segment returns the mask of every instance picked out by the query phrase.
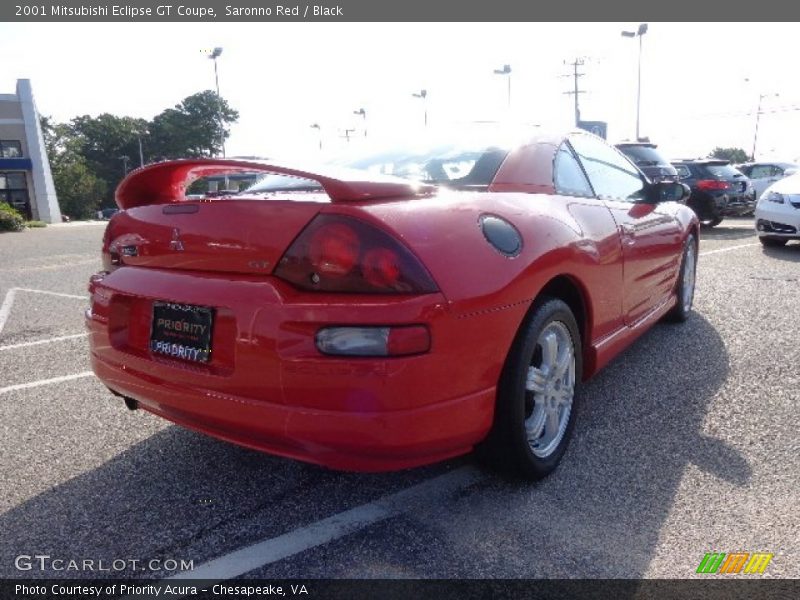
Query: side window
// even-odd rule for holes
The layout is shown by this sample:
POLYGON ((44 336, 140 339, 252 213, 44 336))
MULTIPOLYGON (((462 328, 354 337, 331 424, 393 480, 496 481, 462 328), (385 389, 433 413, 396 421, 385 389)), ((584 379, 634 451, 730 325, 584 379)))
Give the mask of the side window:
POLYGON ((680 180, 688 179, 691 177, 691 173, 688 167, 683 165, 674 165, 677 172, 678 176, 680 180))
POLYGON ((557 193, 566 195, 577 196, 585 196, 592 197, 594 194, 590 185, 578 162, 566 144, 562 144, 557 152, 554 165, 554 186, 557 193))
POLYGON ((594 190, 598 197, 621 200, 635 200, 641 197, 645 184, 644 180, 634 165, 623 155, 600 140, 588 135, 576 134, 569 138, 570 143, 575 151, 585 171, 594 190))
POLYGON ((761 179, 769 177, 772 169, 771 165, 757 165, 753 166, 751 172, 749 176, 752 179, 761 179))
POLYGON ((784 173, 784 169, 781 167, 776 165, 772 165, 771 168, 770 176, 775 177, 783 177, 784 173))

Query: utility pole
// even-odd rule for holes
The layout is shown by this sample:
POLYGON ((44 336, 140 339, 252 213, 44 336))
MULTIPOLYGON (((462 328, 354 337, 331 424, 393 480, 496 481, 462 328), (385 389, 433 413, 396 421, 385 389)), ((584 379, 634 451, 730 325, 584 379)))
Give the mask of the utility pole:
POLYGON ((576 58, 572 63, 564 63, 573 67, 573 72, 563 77, 572 77, 574 81, 574 86, 573 90, 562 92, 567 95, 574 95, 575 126, 578 127, 580 121, 579 94, 587 93, 583 90, 579 90, 579 78, 586 74, 578 72, 578 67, 583 66, 585 62, 583 58, 576 58))
POLYGON ((760 94, 756 111, 756 118, 753 145, 751 156, 751 160, 755 161, 756 152, 758 137, 760 118, 762 112, 761 108, 763 99, 770 97, 777 97, 780 95, 777 93, 769 93, 765 94, 760 94))
MULTIPOLYGON (((214 61, 214 70, 215 82, 218 105, 218 118, 220 130, 220 144, 223 158, 226 158, 224 125, 222 119, 222 100, 220 94, 218 71, 217 60, 222 53, 223 49, 222 47, 215 47, 212 52, 207 57, 214 61)), ((227 175, 225 180, 227 186, 227 175)))

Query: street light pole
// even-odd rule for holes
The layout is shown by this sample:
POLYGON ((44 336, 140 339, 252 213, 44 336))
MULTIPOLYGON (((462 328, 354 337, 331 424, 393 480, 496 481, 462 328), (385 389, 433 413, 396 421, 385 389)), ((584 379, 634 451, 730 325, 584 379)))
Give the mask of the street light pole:
POLYGON ((510 111, 511 105, 511 67, 509 64, 505 64, 502 69, 495 69, 494 74, 507 76, 507 106, 510 111))
POLYGON ((759 98, 757 106, 756 115, 756 119, 752 152, 751 156, 751 160, 755 161, 756 152, 759 128, 761 112, 761 107, 763 99, 767 97, 777 97, 780 95, 777 93, 769 93, 767 94, 759 94, 759 98))
POLYGON ((216 90, 219 105, 218 110, 218 118, 220 130, 220 142, 223 158, 226 156, 225 141, 222 118, 222 112, 220 91, 219 84, 217 60, 223 51, 223 47, 215 47, 208 57, 208 58, 213 60, 214 64, 214 70, 216 90))
POLYGON ((426 101, 428 93, 426 89, 422 89, 419 93, 412 93, 412 96, 416 98, 422 99, 424 107, 424 126, 427 127, 428 123, 427 100, 426 101))
POLYGON ((622 31, 621 34, 624 37, 639 37, 638 71, 637 94, 636 125, 636 140, 640 141, 640 116, 641 94, 642 53, 642 36, 648 32, 648 24, 640 24, 636 32, 626 31, 622 31))
POLYGON ((366 138, 367 134, 366 119, 366 112, 364 108, 363 107, 359 109, 354 111, 353 110, 353 114, 362 116, 364 125, 363 127, 364 131, 364 135, 366 138))
POLYGON ((640 116, 641 94, 641 78, 642 56, 642 41, 643 37, 641 34, 638 36, 639 40, 638 71, 637 78, 637 104, 636 127, 636 140, 639 141, 640 137, 640 116))
POLYGON ((319 150, 322 150, 322 138, 321 127, 318 123, 314 123, 310 125, 311 128, 316 129, 318 130, 319 134, 319 150))

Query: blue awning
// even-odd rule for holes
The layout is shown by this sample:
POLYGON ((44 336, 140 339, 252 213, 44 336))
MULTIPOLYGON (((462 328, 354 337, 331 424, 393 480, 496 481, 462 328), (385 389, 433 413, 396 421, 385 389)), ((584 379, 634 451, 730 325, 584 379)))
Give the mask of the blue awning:
POLYGON ((32 171, 32 161, 28 158, 0 158, 0 170, 21 170, 32 171))

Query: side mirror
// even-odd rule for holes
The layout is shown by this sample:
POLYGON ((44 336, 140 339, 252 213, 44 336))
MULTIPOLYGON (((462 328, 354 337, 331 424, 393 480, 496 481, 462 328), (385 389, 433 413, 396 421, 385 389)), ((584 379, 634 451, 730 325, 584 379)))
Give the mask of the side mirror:
POLYGON ((650 184, 646 190, 645 198, 648 203, 656 204, 663 202, 682 202, 686 200, 691 193, 690 188, 685 184, 679 182, 665 181, 650 184))

